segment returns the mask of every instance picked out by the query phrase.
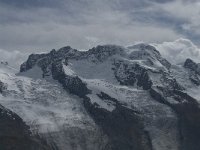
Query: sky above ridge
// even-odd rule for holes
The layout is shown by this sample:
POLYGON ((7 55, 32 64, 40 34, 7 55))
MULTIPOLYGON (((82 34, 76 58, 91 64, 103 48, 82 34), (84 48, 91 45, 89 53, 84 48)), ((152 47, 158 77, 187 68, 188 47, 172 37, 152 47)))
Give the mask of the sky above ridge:
POLYGON ((200 45, 200 2, 196 0, 0 0, 0 52, 3 51, 7 54, 14 51, 14 54, 21 56, 18 52, 27 53, 46 51, 50 50, 54 48, 57 49, 64 46, 69 45, 74 48, 81 49, 88 49, 99 44, 116 44, 125 46, 134 44, 134 42, 142 41, 149 43, 161 43, 174 41, 181 38, 188 39, 197 45, 200 45))
POLYGON ((187 38, 198 44, 199 44, 200 34, 200 2, 193 0, 0 0, 0 48, 8 50, 43 50, 41 49, 47 50, 53 48, 58 48, 66 45, 70 45, 75 48, 80 49, 87 49, 98 44, 104 44, 109 43, 123 45, 129 45, 136 41, 153 42, 157 43, 167 41, 172 41, 179 38, 187 38))

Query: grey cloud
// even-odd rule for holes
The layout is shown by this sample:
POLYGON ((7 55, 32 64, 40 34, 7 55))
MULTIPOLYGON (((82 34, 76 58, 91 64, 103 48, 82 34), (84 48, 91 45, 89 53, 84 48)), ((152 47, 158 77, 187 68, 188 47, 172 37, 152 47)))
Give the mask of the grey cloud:
POLYGON ((25 59, 28 55, 28 53, 24 53, 23 51, 23 53, 19 51, 14 51, 10 52, 6 50, 0 49, 0 55, 1 53, 0 57, 0 61, 5 61, 9 62, 9 65, 13 67, 17 70, 19 70, 19 66, 25 61, 25 59))
POLYGON ((0 0, 1 5, 2 5, 6 6, 4 5, 10 6, 10 8, 14 7, 21 8, 27 8, 31 9, 29 8, 44 7, 53 7, 58 6, 60 5, 60 1, 50 0, 0 0))
POLYGON ((178 39, 172 42, 164 42, 160 44, 154 44, 157 49, 161 52, 161 54, 171 62, 175 64, 177 64, 184 63, 187 58, 189 58, 199 63, 200 61, 200 49, 194 44, 190 41, 191 40, 180 38, 182 39, 178 39))
MULTIPOLYGON (((200 38, 198 34, 195 35, 194 33, 188 34, 191 30, 187 31, 183 28, 182 29, 183 24, 190 24, 190 20, 178 16, 170 13, 171 12, 165 9, 165 8, 180 0, 100 0, 61 0, 57 1, 53 0, 0 0, 0 48, 11 50, 18 49, 16 50, 33 52, 35 51, 48 50, 52 48, 58 48, 66 45, 70 45, 76 48, 83 49, 87 49, 98 44, 103 44, 107 43, 127 45, 134 41, 157 42, 162 42, 166 40, 172 40, 181 37, 195 38, 193 37, 200 38)), ((191 4, 196 2, 190 2, 191 4)))

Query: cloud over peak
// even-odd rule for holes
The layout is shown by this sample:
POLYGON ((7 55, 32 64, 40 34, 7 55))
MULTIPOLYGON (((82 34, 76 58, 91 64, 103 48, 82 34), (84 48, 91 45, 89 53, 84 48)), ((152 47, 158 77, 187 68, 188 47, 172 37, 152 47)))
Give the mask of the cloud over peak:
MULTIPOLYGON (((188 39, 181 38, 174 41, 169 42, 157 43, 149 44, 152 45, 159 51, 160 51, 161 55, 168 60, 173 64, 179 64, 185 62, 186 59, 189 58, 195 61, 196 62, 200 63, 200 50, 193 42, 188 39)), ((0 50, 0 61, 5 61, 9 62, 10 65, 16 68, 20 68, 19 67, 28 57, 31 53, 35 53, 33 52, 29 52, 13 51, 9 51, 1 49, 0 50)), ((91 41, 89 42, 94 44, 89 47, 90 48, 99 44, 96 43, 99 43, 98 39, 94 37, 86 37, 86 40, 91 41)), ((141 43, 145 43, 143 42, 134 42, 132 41, 130 45, 141 43)), ((40 52, 42 51, 38 52, 36 53, 42 53, 40 52)), ((79 50, 83 50, 83 49, 79 49, 79 50)), ((51 49, 47 50, 50 51, 51 49)), ((84 49, 84 50, 88 50, 86 49, 84 49)))
POLYGON ((193 0, 113 0, 61 0, 57 1, 53 0, 0 0, 0 47, 9 50, 32 51, 42 49, 56 48, 67 45, 71 45, 76 48, 86 49, 95 44, 105 44, 110 43, 122 45, 130 44, 131 41, 160 42, 174 40, 181 37, 188 38, 200 46, 198 42, 200 39, 200 21, 199 14, 200 2, 193 0), (92 37, 99 40, 88 40, 88 37, 92 37))
POLYGON ((181 38, 171 42, 164 42, 160 44, 153 44, 160 52, 163 56, 171 62, 175 64, 183 63, 188 57, 196 62, 200 63, 200 49, 193 43, 190 40, 181 38))

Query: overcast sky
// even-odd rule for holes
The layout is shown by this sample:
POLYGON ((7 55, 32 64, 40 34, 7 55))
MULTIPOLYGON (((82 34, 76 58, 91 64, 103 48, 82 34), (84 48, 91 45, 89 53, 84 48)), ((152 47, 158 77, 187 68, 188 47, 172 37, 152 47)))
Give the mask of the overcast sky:
POLYGON ((197 45, 200 45, 200 3, 196 0, 0 0, 0 50, 9 51, 15 51, 16 54, 19 55, 18 51, 25 53, 47 51, 54 48, 57 49, 64 46, 69 45, 74 48, 81 49, 87 49, 97 45, 98 44, 107 44, 130 45, 137 41, 142 41, 150 43, 160 43, 170 41, 174 41, 180 38, 185 38, 190 40, 197 45))

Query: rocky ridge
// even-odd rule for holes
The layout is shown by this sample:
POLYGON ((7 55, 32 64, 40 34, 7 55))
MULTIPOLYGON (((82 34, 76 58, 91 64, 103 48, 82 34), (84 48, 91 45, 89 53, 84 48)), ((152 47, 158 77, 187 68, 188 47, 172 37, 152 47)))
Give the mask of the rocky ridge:
MULTIPOLYGON (((45 140, 48 137, 49 144, 53 141, 55 147, 60 150, 68 148, 73 149, 122 150, 180 150, 198 150, 200 147, 199 143, 200 131, 200 112, 198 95, 194 95, 200 84, 199 64, 196 63, 189 59, 186 60, 183 66, 172 64, 162 57, 158 50, 153 46, 146 44, 138 44, 127 48, 114 45, 108 45, 98 46, 86 51, 79 51, 68 46, 57 50, 53 50, 49 53, 43 54, 31 54, 27 60, 21 66, 19 76, 25 76, 31 78, 37 78, 51 83, 57 81, 69 95, 77 96, 77 100, 82 102, 83 109, 87 111, 90 119, 94 121, 86 124, 93 124, 94 130, 87 131, 86 129, 80 130, 85 141, 80 141, 76 142, 77 136, 78 126, 77 131, 69 132, 69 129, 77 125, 72 125, 59 129, 58 134, 51 134, 55 132, 49 130, 47 135, 52 136, 43 136, 45 140), (61 141, 55 140, 59 133, 64 131, 65 135, 61 137, 62 141, 66 139, 66 144, 60 144, 61 141), (96 143, 91 144, 91 139, 96 136, 96 143), (89 133, 94 136, 86 138, 89 133), (69 136, 74 137, 70 140, 69 136), (78 143, 83 143, 81 144, 77 147, 78 143)), ((1 88, 1 92, 5 90, 7 88, 1 88)), ((6 83, 1 82, 2 87, 6 83)), ((37 133, 42 136, 41 132, 37 133)))

